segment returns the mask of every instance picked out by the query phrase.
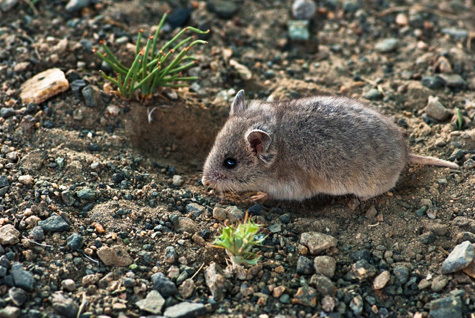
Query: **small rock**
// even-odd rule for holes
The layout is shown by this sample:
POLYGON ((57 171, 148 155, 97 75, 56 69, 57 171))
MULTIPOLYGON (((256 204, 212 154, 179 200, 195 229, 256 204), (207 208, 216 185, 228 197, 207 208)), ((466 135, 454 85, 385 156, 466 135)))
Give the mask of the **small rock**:
POLYGON ((198 231, 198 224, 190 218, 186 217, 179 217, 177 225, 177 231, 182 232, 187 232, 191 234, 192 234, 198 231))
POLYGON ((165 304, 165 300, 159 292, 155 290, 151 290, 147 295, 145 299, 140 300, 136 302, 136 305, 142 310, 153 314, 157 314, 157 315, 161 313, 163 305, 165 304))
POLYGON ((461 270, 464 272, 464 273, 473 279, 475 279, 475 260, 468 265, 468 266, 461 270))
POLYGON ((373 88, 371 89, 363 95, 363 97, 369 100, 380 100, 383 96, 383 94, 377 89, 373 88))
POLYGON ((178 290, 181 297, 185 299, 191 297, 195 289, 195 284, 193 280, 191 279, 187 279, 183 281, 183 283, 179 286, 178 290))
POLYGON ((314 265, 315 271, 317 274, 321 274, 331 278, 333 277, 336 269, 336 261, 333 257, 327 256, 316 256, 314 260, 314 265))
POLYGON ((4 308, 0 309, 0 317, 3 318, 16 318, 20 316, 20 308, 8 305, 4 308))
POLYGON ((227 219, 228 217, 229 221, 234 223, 243 219, 245 214, 242 210, 235 206, 230 206, 226 208, 227 219))
POLYGON ((468 241, 464 241, 456 246, 449 255, 444 261, 442 265, 442 271, 441 269, 442 274, 446 274, 456 272, 466 267, 474 260, 475 256, 475 249, 472 243, 468 241))
POLYGON ((57 292, 53 294, 52 304, 54 311, 63 317, 68 318, 76 318, 79 308, 77 304, 71 299, 66 297, 60 292, 57 292))
POLYGON ((409 20, 406 14, 402 13, 398 13, 396 16, 395 20, 396 24, 397 24, 401 26, 407 26, 409 24, 409 20))
POLYGON ((88 85, 83 88, 81 92, 85 102, 86 106, 91 107, 100 107, 104 106, 104 102, 102 98, 100 90, 95 86, 93 85, 88 85))
POLYGON ((43 228, 40 226, 35 226, 29 233, 29 237, 33 239, 34 241, 38 242, 42 242, 45 238, 45 236, 43 228))
POLYGON ((70 229, 70 225, 66 222, 66 220, 59 215, 55 214, 54 214, 45 220, 39 222, 38 225, 42 227, 44 231, 49 232, 58 232, 67 231, 70 229))
POLYGON ((443 290, 448 283, 449 282, 449 278, 448 277, 443 275, 441 275, 434 277, 434 279, 432 280, 431 287, 432 291, 437 292, 443 290))
MULTIPOLYGON (((16 306, 22 306, 28 299, 28 295, 23 289, 15 287, 13 287, 9 289, 8 294, 12 301, 16 306)), ((2 317, 1 315, 0 313, 0 317, 2 317)))
POLYGON ((464 231, 465 232, 460 232, 456 234, 455 239, 456 243, 458 243, 458 244, 464 241, 470 241, 471 243, 475 243, 475 233, 464 231))
POLYGON ((317 293, 315 289, 311 287, 307 286, 299 287, 291 302, 294 304, 298 304, 311 307, 315 307, 317 303, 317 293))
POLYGON ((72 251, 76 251, 81 249, 83 245, 83 238, 80 234, 76 233, 74 233, 68 237, 66 242, 66 246, 72 251))
POLYGON ((70 279, 66 279, 61 282, 61 286, 63 289, 67 291, 72 292, 76 289, 76 284, 74 280, 70 279))
POLYGON ((11 9, 17 4, 18 0, 4 0, 0 1, 0 9, 5 12, 10 10, 11 9))
POLYGON ((18 178, 18 180, 19 182, 25 185, 32 185, 34 182, 34 178, 30 175, 23 175, 18 178))
POLYGON ((210 11, 216 13, 217 16, 224 19, 229 19, 233 17, 235 13, 239 10, 239 8, 236 2, 231 0, 208 0, 207 6, 210 11))
POLYGON ((192 213, 192 214, 197 216, 202 214, 205 211, 205 207, 199 204, 195 203, 191 203, 186 205, 186 210, 188 213, 192 213))
POLYGON ((306 232, 301 234, 300 243, 308 247, 309 250, 312 255, 315 255, 323 251, 336 246, 337 240, 333 237, 329 235, 321 233, 315 232, 306 232))
POLYGON ((184 180, 182 176, 180 175, 174 175, 172 180, 172 184, 175 186, 179 187, 183 185, 184 184, 184 180))
POLYGON ((203 304, 199 303, 181 302, 166 309, 164 315, 171 318, 189 318, 201 316, 207 312, 206 308, 203 304))
POLYGON ((313 265, 311 260, 304 256, 299 256, 297 263, 297 267, 296 270, 298 274, 306 274, 308 275, 313 273, 314 271, 313 265))
POLYGON ((70 0, 66 5, 65 9, 69 12, 72 12, 80 10, 88 6, 91 2, 91 0, 70 0))
POLYGON ((229 65, 234 68, 242 79, 246 81, 250 80, 252 77, 252 73, 247 66, 244 65, 238 62, 234 59, 232 59, 229 61, 229 65))
POLYGON ((65 76, 64 72, 57 68, 52 68, 36 75, 28 80, 22 84, 21 89, 20 96, 24 104, 32 103, 39 104, 43 102, 53 96, 65 91, 69 88, 69 83, 65 76))
POLYGON ((122 267, 132 265, 133 260, 129 254, 125 246, 119 245, 115 245, 111 247, 103 246, 97 250, 97 255, 105 265, 110 266, 118 266, 122 267))
POLYGON ((467 84, 466 83, 465 81, 460 75, 456 74, 440 74, 439 77, 444 81, 445 85, 449 87, 450 88, 459 88, 457 89, 465 88, 467 84))
POLYGON ((3 245, 13 245, 18 243, 19 242, 19 238, 21 233, 11 224, 8 224, 1 227, 0 228, 0 244, 3 245))
POLYGON ((164 261, 167 263, 172 264, 176 262, 177 258, 177 254, 175 248, 172 246, 168 246, 165 248, 165 252, 164 261))
POLYGON ((352 265, 352 271, 359 280, 365 280, 369 278, 374 277, 376 274, 376 268, 372 265, 368 263, 365 259, 361 259, 352 265))
POLYGON ((315 0, 294 0, 292 6, 292 13, 294 18, 298 20, 308 20, 312 19, 315 13, 316 9, 316 5, 314 1, 315 0))
POLYGON ((362 313, 363 309, 363 298, 359 295, 357 295, 351 300, 350 305, 349 305, 354 314, 359 315, 362 313))
POLYGON ((12 108, 7 107, 4 107, 0 108, 0 117, 5 118, 5 119, 11 117, 15 115, 15 110, 12 108))
POLYGON ((429 315, 433 318, 463 318, 462 309, 462 302, 459 296, 450 296, 443 298, 437 299, 430 302, 430 310, 429 315))
POLYGON ((386 53, 391 52, 397 49, 399 43, 398 39, 394 38, 388 38, 378 42, 375 46, 375 50, 382 53, 386 53))
POLYGON ((310 21, 306 20, 290 20, 287 22, 288 26, 288 34, 290 39, 296 41, 306 41, 310 39, 310 34, 308 26, 310 21))
POLYGON ((94 200, 96 197, 96 191, 93 190, 93 189, 86 187, 84 187, 76 192, 76 196, 77 195, 79 199, 88 200, 94 200))
POLYGON ((190 18, 191 14, 191 9, 183 7, 181 7, 174 9, 167 17, 167 21, 169 25, 173 28, 181 27, 185 26, 188 22, 190 18))
POLYGON ((336 305, 336 303, 335 298, 328 295, 327 295, 325 296, 324 296, 321 302, 322 309, 327 312, 332 312, 334 309, 336 305))
POLYGON ((466 39, 468 35, 468 31, 463 29, 451 28, 444 28, 440 31, 442 31, 442 33, 449 35, 455 38, 455 39, 462 40, 466 39))
POLYGON ((376 277, 373 282, 373 288, 377 290, 382 289, 384 288, 389 281, 390 279, 390 272, 388 271, 384 271, 377 276, 376 277))
POLYGON ((12 265, 12 268, 10 272, 13 278, 13 280, 14 286, 30 291, 34 290, 34 289, 36 282, 31 272, 24 270, 21 264, 20 263, 16 263, 12 265))
POLYGON ((443 106, 440 102, 438 97, 430 96, 429 96, 427 105, 425 111, 428 116, 438 121, 444 121, 449 119, 452 115, 452 113, 443 106))
POLYGON ((408 280, 410 272, 408 267, 404 265, 400 264, 398 265, 397 265, 393 268, 393 272, 395 276, 399 281, 401 284, 405 284, 408 280))
POLYGON ((212 215, 213 213, 213 218, 215 218, 217 220, 222 221, 226 220, 227 216, 227 214, 226 209, 219 207, 215 207, 213 210, 212 215))
POLYGON ((212 262, 205 271, 205 278, 206 284, 210 290, 213 297, 216 301, 220 301, 224 298, 225 286, 225 277, 221 274, 219 269, 216 263, 212 262))
POLYGON ((163 297, 167 297, 176 295, 178 292, 176 285, 167 277, 163 274, 163 273, 159 272, 152 275, 151 278, 153 285, 153 289, 154 289, 160 293, 163 297))
POLYGON ((438 76, 423 76, 421 80, 422 85, 427 87, 431 89, 439 89, 443 87, 444 87, 445 83, 443 79, 438 76))
POLYGON ((311 285, 316 287, 319 293, 323 295, 330 295, 332 296, 336 294, 337 290, 336 286, 334 284, 328 277, 322 275, 318 275, 316 274, 311 277, 310 282, 311 285))

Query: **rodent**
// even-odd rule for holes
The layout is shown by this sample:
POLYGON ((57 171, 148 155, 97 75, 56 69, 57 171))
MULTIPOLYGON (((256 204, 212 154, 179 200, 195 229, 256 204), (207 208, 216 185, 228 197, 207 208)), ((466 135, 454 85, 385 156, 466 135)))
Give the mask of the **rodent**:
POLYGON ((202 183, 220 191, 257 191, 261 193, 253 199, 303 200, 319 194, 341 195, 352 194, 364 200, 380 195, 394 187, 404 167, 409 163, 458 168, 456 163, 435 158, 416 155, 410 153, 401 129, 388 118, 358 101, 343 97, 318 96, 286 101, 269 102, 253 100, 249 102, 245 101, 244 91, 240 90, 236 95, 231 105, 229 118, 219 133, 204 165, 202 183))

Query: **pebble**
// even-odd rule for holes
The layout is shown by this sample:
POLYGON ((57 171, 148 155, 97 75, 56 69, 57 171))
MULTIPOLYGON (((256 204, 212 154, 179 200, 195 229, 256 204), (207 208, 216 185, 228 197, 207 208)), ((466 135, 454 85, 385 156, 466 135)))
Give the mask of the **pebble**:
POLYGON ((1 0, 0 3, 0 9, 5 12, 10 10, 11 9, 17 4, 18 0, 1 0))
POLYGON ((408 280, 410 272, 409 268, 405 265, 399 264, 400 265, 396 265, 393 269, 393 272, 395 276, 401 284, 405 284, 408 280))
POLYGON ((363 309, 363 298, 359 295, 358 295, 354 297, 353 298, 350 303, 350 305, 349 305, 354 314, 359 315, 362 313, 363 309))
POLYGON ((336 261, 333 257, 329 256, 316 256, 314 260, 314 268, 316 273, 324 275, 330 278, 332 278, 334 275, 336 268, 336 261))
POLYGON ((96 197, 96 191, 88 187, 84 187, 76 192, 76 196, 77 195, 79 199, 88 200, 94 200, 96 197))
POLYGON ((376 276, 373 282, 373 287, 375 290, 379 290, 384 288, 389 281, 391 276, 389 271, 384 271, 377 276, 376 276))
POLYGON ((430 96, 429 96, 425 111, 428 116, 436 120, 441 122, 442 121, 448 120, 452 115, 452 113, 443 106, 438 97, 430 96))
POLYGON ((375 88, 371 88, 370 90, 363 95, 363 97, 369 100, 378 100, 382 99, 383 95, 379 90, 375 88))
POLYGON ((91 107, 100 107, 104 106, 104 102, 102 98, 100 90, 95 86, 93 85, 86 85, 81 91, 83 97, 85 102, 86 106, 91 107))
POLYGON ((73 233, 67 238, 66 245, 71 251, 76 251, 81 249, 83 245, 83 236, 78 233, 73 233))
POLYGON ((174 9, 167 17, 167 23, 173 28, 181 27, 185 26, 188 22, 190 18, 192 11, 191 9, 183 7, 181 7, 174 9))
POLYGON ((309 27, 309 21, 307 20, 290 20, 287 22, 288 28, 288 34, 290 39, 296 41, 305 41, 309 40, 310 36, 309 27))
POLYGON ((25 82, 21 86, 20 96, 24 104, 32 103, 39 104, 45 101, 51 97, 66 91, 69 87, 69 83, 65 76, 64 72, 57 68, 52 68, 36 75, 25 82))
POLYGON ((332 312, 334 309, 336 305, 336 302, 334 298, 328 295, 325 295, 321 301, 321 303, 322 309, 327 312, 332 312))
POLYGON ((70 225, 66 222, 66 220, 59 215, 55 214, 54 214, 45 220, 38 222, 38 225, 42 227, 44 231, 49 232, 58 232, 67 231, 70 229, 70 225))
POLYGON ((442 268, 441 270, 442 274, 446 274, 456 272, 466 267, 474 260, 475 256, 475 249, 473 245, 470 241, 465 241, 455 246, 455 247, 442 264, 442 268))
POLYGON ((465 88, 467 84, 465 81, 460 75, 456 74, 440 74, 437 76, 442 79, 446 86, 450 88, 454 88, 458 89, 465 88))
POLYGON ((45 238, 45 236, 43 228, 40 226, 35 226, 29 233, 29 237, 33 239, 34 241, 38 242, 42 242, 45 238))
POLYGON ((456 39, 462 40, 466 39, 468 35, 468 31, 463 29, 453 28, 444 28, 440 31, 442 31, 442 33, 449 35, 455 38, 456 39))
POLYGON ((241 78, 242 79, 246 81, 248 81, 252 79, 252 73, 248 67, 240 63, 234 59, 232 59, 229 61, 229 65, 234 68, 241 78))
POLYGON ((119 267, 129 266, 133 261, 132 257, 129 254, 126 247, 121 245, 115 245, 111 247, 103 246, 97 250, 97 255, 105 265, 110 266, 121 266, 119 267))
POLYGON ((438 76, 423 76, 421 80, 422 85, 427 87, 431 89, 439 89, 443 87, 444 87, 445 83, 443 79, 438 76))
POLYGON ((179 187, 183 185, 184 183, 184 178, 180 175, 174 175, 172 179, 172 184, 175 186, 179 187))
POLYGON ((430 310, 429 315, 433 318, 463 318, 462 309, 462 302, 459 296, 450 296, 431 301, 429 306, 430 310))
POLYGON ((168 246, 165 248, 165 252, 164 261, 167 263, 172 264, 176 262, 177 258, 177 254, 175 248, 172 246, 168 246))
POLYGON ((12 268, 10 272, 13 278, 14 287, 15 286, 24 289, 28 291, 33 291, 36 283, 36 281, 34 278, 32 273, 23 269, 22 265, 20 263, 16 263, 12 265, 12 268))
POLYGON ((163 305, 165 304, 165 300, 159 292, 155 290, 151 290, 147 295, 145 299, 140 300, 136 302, 136 305, 142 310, 153 314, 157 314, 157 315, 161 313, 163 305))
POLYGON ((65 9, 69 12, 72 12, 80 10, 88 6, 91 2, 91 0, 70 0, 66 5, 65 9))
POLYGON ((212 212, 213 216, 216 220, 222 221, 226 220, 227 216, 227 213, 225 208, 219 207, 215 207, 212 212))
POLYGON ((205 305, 198 303, 182 302, 175 305, 169 307, 165 310, 164 315, 171 318, 189 318, 196 317, 204 315, 207 311, 205 305))
POLYGON ((151 278, 153 285, 153 289, 159 292, 162 296, 166 298, 167 297, 176 295, 178 292, 178 290, 175 284, 167 277, 163 274, 163 273, 159 272, 152 275, 151 278))
POLYGON ((337 240, 333 237, 329 235, 321 233, 315 232, 306 232, 301 234, 300 241, 301 244, 309 248, 309 252, 313 255, 315 255, 330 248, 337 246, 337 240))
POLYGON ((298 274, 306 274, 308 275, 313 273, 314 272, 314 268, 311 260, 304 256, 299 256, 297 263, 297 265, 296 270, 298 274))
POLYGON ((1 109, 0 107, 0 117, 5 118, 5 119, 11 117, 15 115, 15 112, 13 108, 6 107, 2 107, 1 109))
POLYGON ((243 211, 236 206, 230 206, 226 208, 227 219, 228 218, 230 222, 237 222, 243 219, 245 214, 244 211, 243 211))
POLYGON ((393 51, 397 49, 399 42, 399 40, 395 38, 388 38, 381 41, 377 42, 375 46, 375 50, 382 53, 388 53, 393 51))
POLYGON ((18 180, 19 182, 25 185, 32 185, 34 182, 34 178, 30 175, 23 175, 18 178, 18 180))
POLYGON ((70 279, 66 279, 61 282, 61 286, 63 289, 67 291, 72 292, 76 289, 76 284, 74 280, 70 279))
MULTIPOLYGON (((12 301, 16 306, 22 306, 28 299, 28 295, 23 289, 15 287, 13 287, 9 289, 8 294, 12 301)), ((1 314, 0 316, 1 318, 1 314)))
POLYGON ((19 238, 21 233, 11 224, 7 224, 0 227, 0 244, 3 245, 13 245, 18 243, 19 242, 19 238))
POLYGON ((409 20, 406 14, 402 13, 398 13, 395 18, 396 25, 397 24, 401 26, 407 26, 409 24, 409 20))
POLYGON ((432 281, 431 286, 432 291, 437 292, 443 290, 448 283, 449 282, 449 278, 447 276, 441 275, 437 275, 439 276, 434 277, 432 281))
POLYGON ((315 307, 317 303, 317 290, 309 286, 302 286, 304 287, 299 287, 292 300, 293 305, 294 304, 298 304, 311 307, 315 307))
POLYGON ((311 285, 316 287, 319 293, 323 295, 330 295, 332 296, 336 294, 337 290, 336 286, 334 284, 328 277, 322 275, 318 275, 316 274, 311 277, 310 282, 311 285))
POLYGON ((190 203, 186 205, 186 210, 187 212, 192 214, 196 216, 198 216, 202 214, 205 210, 205 207, 199 204, 195 203, 190 203))
POLYGON ((0 317, 3 318, 16 318, 20 316, 20 308, 8 305, 4 308, 0 309, 0 317))
POLYGON ((57 292, 53 294, 52 304, 53 308, 57 314, 58 313, 61 317, 70 318, 76 318, 79 308, 77 304, 71 299, 63 295, 62 292, 57 292))
POLYGON ((211 262, 207 269, 205 271, 205 280, 208 287, 215 301, 219 301, 224 298, 225 286, 225 277, 221 274, 217 264, 215 262, 211 262))
POLYGON ((361 259, 352 265, 352 271, 359 280, 365 280, 369 278, 374 277, 376 274, 376 269, 373 265, 369 264, 367 260, 365 259, 361 259))
POLYGON ((191 279, 187 279, 182 282, 183 283, 179 286, 178 290, 181 297, 185 299, 191 297, 196 287, 194 281, 191 279))
POLYGON ((239 10, 239 8, 236 2, 232 0, 208 0, 207 5, 208 9, 212 12, 213 12, 219 17, 225 19, 229 19, 233 17, 235 13, 239 10))
POLYGON ((178 218, 177 227, 177 231, 182 232, 194 233, 198 231, 198 224, 190 218, 186 217, 180 217, 178 218))
POLYGON ((316 11, 316 5, 314 0, 294 0, 292 6, 292 13, 294 18, 298 20, 309 20, 313 18, 316 11))

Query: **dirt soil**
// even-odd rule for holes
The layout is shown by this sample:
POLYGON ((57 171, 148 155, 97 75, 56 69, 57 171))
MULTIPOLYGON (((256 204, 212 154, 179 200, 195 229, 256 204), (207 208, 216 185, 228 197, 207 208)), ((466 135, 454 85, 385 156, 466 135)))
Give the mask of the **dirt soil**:
MULTIPOLYGON (((394 1, 320 0, 309 24, 309 40, 293 40, 289 34, 292 1, 269 0, 187 1, 76 1, 76 7, 66 9, 67 1, 0 1, 0 234, 0 317, 137 317, 150 315, 176 317, 471 317, 475 314, 475 261, 461 270, 443 274, 441 264, 458 243, 475 241, 475 3, 471 1, 394 1), (351 196, 337 197, 320 196, 301 203, 273 201, 257 204, 250 202, 247 195, 219 195, 202 187, 200 169, 216 133, 225 120, 230 101, 240 88, 251 98, 278 100, 322 94, 344 95, 362 100, 389 116, 406 131, 411 151, 457 162, 462 169, 408 166, 394 190, 364 203, 351 196), (210 29, 208 44, 195 50, 200 63, 188 72, 201 78, 187 88, 160 90, 160 96, 145 106, 105 94, 99 70, 107 68, 92 51, 104 39, 117 54, 129 60, 127 45, 134 45, 138 29, 150 30, 167 10, 180 24, 210 29), (244 210, 255 216, 267 237, 260 250, 261 262, 241 275, 228 270, 225 252, 210 246, 222 225, 243 217, 244 210), (38 73, 53 67, 62 69, 72 87, 40 104, 26 104, 20 99, 21 84, 38 73), (304 232, 325 233, 333 243, 313 254, 311 243, 300 241, 304 232), (141 302, 154 289, 164 298, 163 308, 155 312, 141 302), (445 119, 438 119, 426 106, 431 95, 439 98, 445 119), (321 263, 323 255, 335 263, 335 269, 321 263), (150 122, 146 115, 156 106, 150 122), (186 306, 183 314, 174 305, 186 306)), ((169 39, 176 31, 169 23, 162 36, 169 39)), ((474 257, 473 247, 462 257, 470 262, 474 257)), ((160 301, 149 299, 148 304, 158 305, 160 301)))

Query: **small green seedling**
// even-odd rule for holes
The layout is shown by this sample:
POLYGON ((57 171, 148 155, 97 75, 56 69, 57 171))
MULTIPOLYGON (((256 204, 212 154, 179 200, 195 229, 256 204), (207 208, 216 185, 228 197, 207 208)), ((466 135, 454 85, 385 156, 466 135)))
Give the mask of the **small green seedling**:
POLYGON ((246 213, 246 215, 243 222, 236 225, 230 225, 221 229, 220 234, 214 241, 212 246, 219 248, 224 248, 233 265, 239 265, 243 264, 248 265, 256 265, 261 257, 256 253, 255 248, 257 246, 261 246, 266 236, 259 233, 261 225, 253 222, 246 213))
POLYGON ((94 50, 99 58, 108 63, 115 73, 115 77, 110 76, 101 71, 101 75, 116 86, 119 92, 123 97, 128 98, 135 96, 141 99, 145 99, 150 98, 152 94, 156 92, 159 87, 179 87, 188 86, 184 83, 188 81, 196 80, 197 76, 183 76, 183 72, 195 65, 197 58, 188 54, 192 47, 199 44, 205 44, 208 42, 201 40, 195 40, 193 36, 186 37, 184 40, 178 41, 181 36, 188 31, 197 34, 207 34, 209 30, 205 31, 189 26, 181 30, 171 39, 162 46, 158 46, 159 33, 162 28, 168 14, 164 14, 159 23, 153 35, 149 36, 144 46, 142 40, 143 30, 138 33, 136 44, 135 57, 130 66, 125 66, 112 52, 104 42, 101 43, 100 50, 94 50))
POLYGON ((455 108, 455 113, 456 117, 455 122, 455 129, 458 130, 462 130, 464 127, 464 120, 462 112, 459 108, 455 108))

